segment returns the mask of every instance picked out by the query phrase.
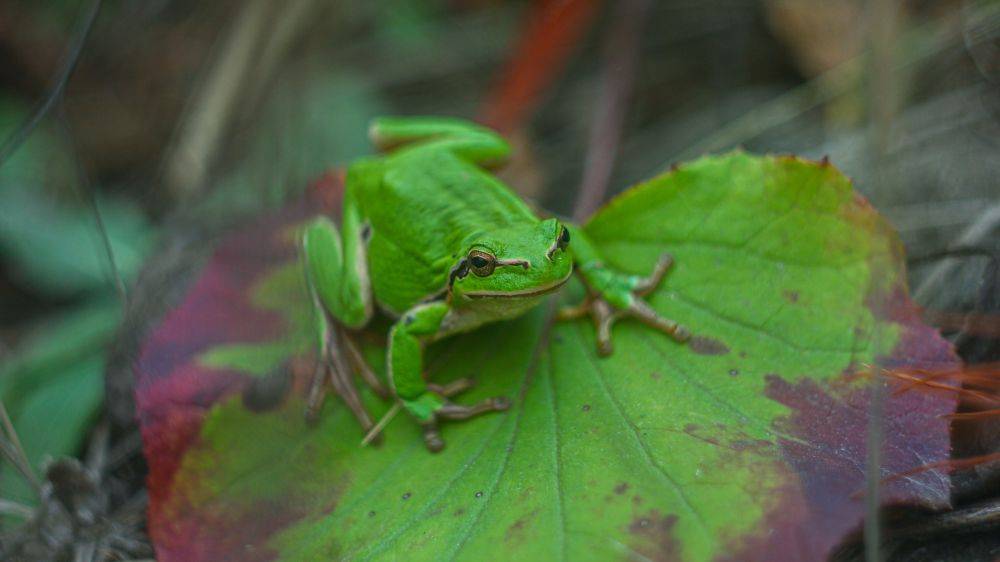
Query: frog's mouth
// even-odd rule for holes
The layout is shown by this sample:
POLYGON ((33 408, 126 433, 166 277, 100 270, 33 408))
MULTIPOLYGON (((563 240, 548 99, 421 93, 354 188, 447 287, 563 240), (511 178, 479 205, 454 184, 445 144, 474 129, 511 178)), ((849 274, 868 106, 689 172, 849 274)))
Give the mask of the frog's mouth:
POLYGON ((471 299, 494 298, 527 298, 545 295, 555 291, 565 284, 572 275, 572 270, 567 276, 551 284, 541 287, 523 291, 510 292, 494 291, 483 291, 466 293, 464 296, 471 299))

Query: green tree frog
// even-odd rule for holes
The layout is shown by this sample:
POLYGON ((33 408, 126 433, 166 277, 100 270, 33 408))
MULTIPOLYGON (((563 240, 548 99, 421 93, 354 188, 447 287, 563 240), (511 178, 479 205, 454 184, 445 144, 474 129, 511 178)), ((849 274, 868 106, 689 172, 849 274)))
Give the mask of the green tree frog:
MULTIPOLYGON (((660 316, 640 298, 655 289, 671 264, 670 255, 662 255, 649 278, 623 274, 604 265, 599 253, 581 228, 554 218, 539 218, 526 203, 487 170, 504 163, 511 149, 499 135, 484 127, 458 119, 421 117, 384 117, 373 121, 368 134, 383 154, 354 161, 347 171, 340 231, 327 216, 307 223, 302 238, 305 269, 317 314, 322 361, 340 393, 353 380, 346 373, 339 348, 350 338, 337 338, 340 328, 360 329, 370 321, 375 305, 396 320, 388 335, 387 367, 390 392, 361 364, 361 374, 379 393, 390 394, 423 428, 425 443, 432 452, 445 446, 438 427, 439 420, 459 420, 509 407, 506 398, 493 398, 472 406, 456 405, 447 396, 469 385, 463 380, 446 389, 425 381, 423 351, 428 344, 482 325, 519 316, 565 284, 575 270, 588 294, 581 305, 560 311, 561 319, 592 315, 600 354, 611 354, 611 326, 621 317, 631 316, 683 343, 690 335, 684 327, 660 316)), ((366 430, 373 427, 352 390, 347 389, 349 405, 366 430)), ((318 374, 311 393, 309 416, 315 416, 317 389, 318 374)), ((360 358, 355 348, 344 354, 360 358)))

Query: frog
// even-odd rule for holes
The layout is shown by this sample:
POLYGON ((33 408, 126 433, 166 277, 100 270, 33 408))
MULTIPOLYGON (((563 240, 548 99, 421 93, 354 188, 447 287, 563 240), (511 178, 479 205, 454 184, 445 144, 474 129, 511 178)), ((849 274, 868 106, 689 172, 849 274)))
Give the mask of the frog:
POLYGON ((369 137, 379 153, 352 161, 346 170, 339 228, 328 215, 317 216, 306 223, 300 236, 305 275, 317 320, 316 332, 321 360, 309 392, 307 417, 314 419, 324 391, 325 372, 366 432, 375 426, 360 402, 345 361, 382 397, 394 400, 420 425, 427 448, 436 453, 445 447, 439 422, 464 420, 511 407, 507 397, 495 397, 467 406, 449 398, 472 385, 472 379, 461 379, 447 386, 436 385, 423 370, 427 346, 488 324, 521 316, 564 286, 575 273, 586 291, 581 303, 558 310, 557 318, 567 320, 590 316, 596 329, 597 352, 604 357, 612 353, 612 325, 622 318, 634 318, 681 343, 691 338, 688 328, 661 316, 643 299, 659 286, 674 259, 663 253, 645 277, 612 269, 581 226, 538 213, 493 173, 510 158, 511 147, 501 135, 488 127, 454 117, 378 117, 370 123, 369 137), (387 338, 385 386, 366 364, 350 335, 370 324, 376 308, 393 320, 387 338))

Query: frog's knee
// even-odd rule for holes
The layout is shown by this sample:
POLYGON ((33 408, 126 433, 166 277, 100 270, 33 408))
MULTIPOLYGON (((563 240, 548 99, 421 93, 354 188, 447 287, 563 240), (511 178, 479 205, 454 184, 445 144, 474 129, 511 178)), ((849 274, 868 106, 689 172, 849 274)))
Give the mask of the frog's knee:
POLYGON ((435 412, 441 408, 444 404, 444 399, 440 396, 432 392, 425 392, 411 399, 400 399, 404 408, 414 419, 420 423, 429 423, 435 420, 435 412))
POLYGON ((373 120, 369 128, 369 136, 372 143, 381 151, 389 151, 413 144, 432 145, 454 153, 462 159, 487 168, 496 167, 506 162, 510 153, 510 146, 498 133, 484 126, 462 119, 443 117, 381 117, 373 120))
POLYGON ((419 116, 384 116, 372 119, 368 131, 371 142, 381 149, 390 148, 414 142, 418 142, 432 138, 453 137, 460 137, 493 132, 488 129, 466 120, 449 117, 419 116))

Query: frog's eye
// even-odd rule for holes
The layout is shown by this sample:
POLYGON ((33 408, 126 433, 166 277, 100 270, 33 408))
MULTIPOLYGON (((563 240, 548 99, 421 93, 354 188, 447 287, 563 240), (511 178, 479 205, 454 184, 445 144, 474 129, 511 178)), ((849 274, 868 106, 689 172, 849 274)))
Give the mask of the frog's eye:
POLYGON ((479 250, 472 250, 469 254, 468 261, 471 269, 474 274, 480 277, 485 277, 492 274, 497 265, 495 256, 479 250))
POLYGON ((559 235, 546 252, 546 257, 550 262, 553 258, 553 256, 557 250, 567 251, 566 250, 570 241, 570 234, 567 228, 562 226, 559 235))

